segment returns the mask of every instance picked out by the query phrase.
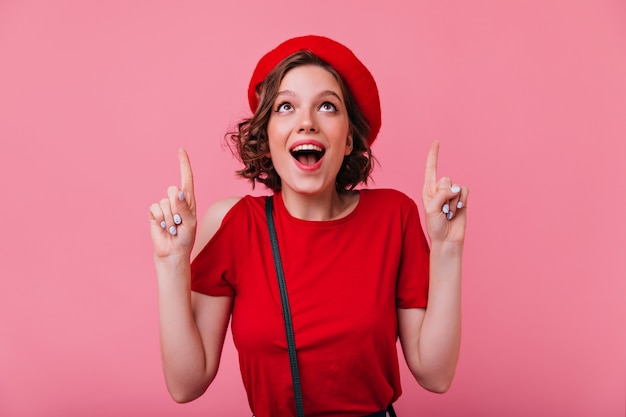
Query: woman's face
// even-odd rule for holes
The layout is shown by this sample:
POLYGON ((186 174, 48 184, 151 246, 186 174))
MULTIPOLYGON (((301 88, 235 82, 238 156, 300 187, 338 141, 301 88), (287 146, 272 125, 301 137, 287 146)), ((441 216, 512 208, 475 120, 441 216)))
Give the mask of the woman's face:
POLYGON ((340 86, 332 74, 320 66, 308 65, 294 68, 285 75, 280 84, 273 106, 267 129, 271 156, 274 167, 281 178, 283 192, 295 191, 306 194, 314 194, 335 189, 335 180, 343 161, 344 156, 349 155, 352 149, 349 120, 340 86))

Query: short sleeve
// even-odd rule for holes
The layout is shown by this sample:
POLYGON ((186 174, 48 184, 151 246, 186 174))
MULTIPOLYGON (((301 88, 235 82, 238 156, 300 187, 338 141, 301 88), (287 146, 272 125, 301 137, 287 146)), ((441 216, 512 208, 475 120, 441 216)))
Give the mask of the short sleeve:
POLYGON ((396 289, 396 303, 398 308, 421 308, 426 307, 428 299, 429 275, 429 246, 421 225, 417 207, 414 201, 408 197, 402 206, 402 242, 401 257, 396 289))
POLYGON ((237 231, 235 229, 237 223, 233 220, 240 208, 241 204, 237 202, 224 218, 220 227, 212 238, 198 254, 191 264, 191 290, 197 292, 213 296, 235 296, 235 280, 234 261, 235 257, 233 252, 236 242, 237 231))

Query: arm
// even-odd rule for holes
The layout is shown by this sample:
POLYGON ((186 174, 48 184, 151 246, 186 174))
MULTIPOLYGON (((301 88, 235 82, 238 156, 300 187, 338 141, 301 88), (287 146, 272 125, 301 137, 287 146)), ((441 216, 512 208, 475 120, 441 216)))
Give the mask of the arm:
POLYGON ((462 255, 465 232, 468 189, 464 187, 453 186, 450 179, 445 177, 437 181, 435 176, 439 143, 435 142, 431 145, 427 161, 423 198, 426 220, 426 226, 431 243, 429 300, 427 309, 398 309, 399 335, 404 355, 409 368, 419 384, 430 391, 442 393, 448 390, 453 380, 459 355, 461 332, 461 273, 462 255), (461 201, 461 207, 457 206, 461 201))
MULTIPOLYGON (((205 391, 216 375, 230 315, 232 302, 231 297, 212 297, 192 292, 190 288, 190 260, 196 232, 196 216, 192 172, 187 153, 182 149, 179 153, 182 182, 182 190, 175 186, 168 187, 168 197, 150 207, 151 236, 154 248, 154 259, 158 284, 160 333, 163 368, 168 389, 173 398, 178 402, 186 402, 195 399, 205 391)), ((217 230, 226 211, 225 203, 218 203, 208 210, 198 235, 198 246, 207 242, 217 230)))
POLYGON ((155 260, 158 281, 160 336, 163 369, 168 390, 173 399, 178 402, 186 402, 194 400, 205 392, 217 373, 222 349, 231 311, 232 297, 213 297, 190 291, 190 281, 189 262, 176 265, 167 265, 155 260))

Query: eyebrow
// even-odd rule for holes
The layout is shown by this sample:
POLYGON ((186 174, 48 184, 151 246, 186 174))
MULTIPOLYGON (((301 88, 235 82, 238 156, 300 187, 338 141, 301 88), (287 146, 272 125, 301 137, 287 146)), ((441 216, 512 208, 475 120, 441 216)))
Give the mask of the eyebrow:
MULTIPOLYGON (((336 97, 342 104, 343 102, 339 94, 332 90, 325 90, 317 94, 315 98, 321 98, 325 97, 330 96, 336 97)), ((290 90, 283 90, 278 92, 276 97, 282 96, 284 95, 294 97, 296 97, 296 93, 290 90)))

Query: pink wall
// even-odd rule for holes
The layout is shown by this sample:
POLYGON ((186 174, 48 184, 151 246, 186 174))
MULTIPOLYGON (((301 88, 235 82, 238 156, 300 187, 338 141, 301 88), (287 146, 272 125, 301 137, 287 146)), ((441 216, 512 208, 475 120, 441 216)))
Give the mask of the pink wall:
POLYGON ((404 394, 397 406, 400 416, 625 416, 625 316, 624 251, 626 247, 624 166, 626 129, 626 3, 616 0, 438 1, 335 2, 222 2, 219 7, 203 1, 1 1, 0 7, 0 231, 0 416, 249 416, 230 336, 218 379, 202 399, 188 405, 176 405, 166 393, 160 367, 155 284, 147 220, 149 204, 163 195, 167 186, 178 181, 176 149, 184 145, 191 154, 201 212, 216 198, 249 192, 248 184, 233 177, 235 162, 222 145, 222 134, 246 113, 246 86, 257 58, 289 36, 313 33, 328 35, 350 46, 372 70, 379 84, 383 107, 383 128, 374 150, 381 164, 375 171, 375 187, 395 187, 419 200, 426 146, 435 137, 442 142, 440 169, 472 189, 464 281, 464 340, 457 378, 449 394, 439 396, 422 391, 403 368, 404 394))

